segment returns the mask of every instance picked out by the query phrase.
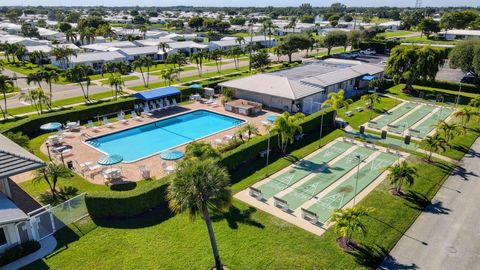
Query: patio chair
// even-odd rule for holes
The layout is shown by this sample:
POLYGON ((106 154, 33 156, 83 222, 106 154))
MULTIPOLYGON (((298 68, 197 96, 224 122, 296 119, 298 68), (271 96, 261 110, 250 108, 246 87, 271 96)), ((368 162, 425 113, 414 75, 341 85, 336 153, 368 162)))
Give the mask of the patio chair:
POLYGON ((146 165, 142 165, 138 166, 140 173, 143 179, 149 179, 150 177, 150 171, 146 165))
POLYGON ((92 120, 88 120, 87 124, 87 128, 92 130, 94 131, 98 130, 98 127, 94 125, 93 121, 92 120))
POLYGON ((150 111, 147 105, 145 108, 144 106, 143 113, 146 117, 151 117, 153 115, 150 111))
POLYGON ((176 99, 174 99, 176 98, 172 99, 173 106, 176 106, 174 107, 178 106, 176 99))
POLYGON ((138 114, 134 111, 132 111, 131 114, 131 118, 135 120, 140 121, 141 117, 137 115, 138 114))
POLYGON ((64 130, 60 130, 59 132, 61 136, 61 137, 66 138, 70 138, 75 137, 73 133, 69 131, 64 130))
POLYGON ((233 140, 234 136, 230 134, 226 134, 224 137, 224 140, 233 140))
POLYGON ((204 104, 212 104, 213 102, 213 97, 210 97, 209 100, 205 101, 204 104))
POLYGON ((109 127, 112 127, 112 123, 109 122, 107 117, 105 116, 104 116, 102 121, 103 125, 105 125, 109 127))

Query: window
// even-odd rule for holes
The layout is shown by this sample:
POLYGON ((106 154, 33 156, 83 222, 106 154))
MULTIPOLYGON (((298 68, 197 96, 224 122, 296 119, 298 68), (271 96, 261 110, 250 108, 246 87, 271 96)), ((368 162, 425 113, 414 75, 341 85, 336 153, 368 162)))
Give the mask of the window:
POLYGON ((0 246, 2 246, 6 244, 7 244, 7 240, 5 232, 4 227, 0 227, 0 246))

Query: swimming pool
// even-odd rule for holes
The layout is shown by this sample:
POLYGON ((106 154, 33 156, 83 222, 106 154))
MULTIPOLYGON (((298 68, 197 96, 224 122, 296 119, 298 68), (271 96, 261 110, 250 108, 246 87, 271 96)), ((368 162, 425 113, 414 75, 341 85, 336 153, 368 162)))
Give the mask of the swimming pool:
POLYGON ((241 119, 228 116, 205 110, 197 110, 195 111, 186 113, 128 129, 90 139, 86 141, 87 144, 106 154, 118 154, 124 157, 124 162, 133 162, 161 152, 168 149, 174 148, 183 144, 206 137, 215 133, 223 131, 245 123, 246 121, 241 119))

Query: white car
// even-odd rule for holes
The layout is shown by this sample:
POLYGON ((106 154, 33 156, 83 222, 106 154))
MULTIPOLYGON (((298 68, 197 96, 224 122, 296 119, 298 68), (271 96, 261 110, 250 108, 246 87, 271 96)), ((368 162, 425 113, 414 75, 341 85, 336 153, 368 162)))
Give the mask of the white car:
POLYGON ((373 49, 369 49, 371 48, 364 50, 360 51, 360 53, 367 55, 372 55, 376 54, 376 51, 373 49))

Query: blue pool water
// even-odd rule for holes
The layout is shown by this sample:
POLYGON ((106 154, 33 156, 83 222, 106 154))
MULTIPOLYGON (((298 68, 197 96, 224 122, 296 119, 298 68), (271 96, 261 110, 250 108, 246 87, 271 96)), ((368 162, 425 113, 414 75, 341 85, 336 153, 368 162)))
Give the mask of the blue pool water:
POLYGON ((98 137, 87 141, 88 144, 107 154, 118 154, 124 157, 124 162, 132 162, 180 145, 205 137, 217 132, 237 126, 246 121, 204 110, 198 110, 193 112, 180 115, 121 131, 98 137))

